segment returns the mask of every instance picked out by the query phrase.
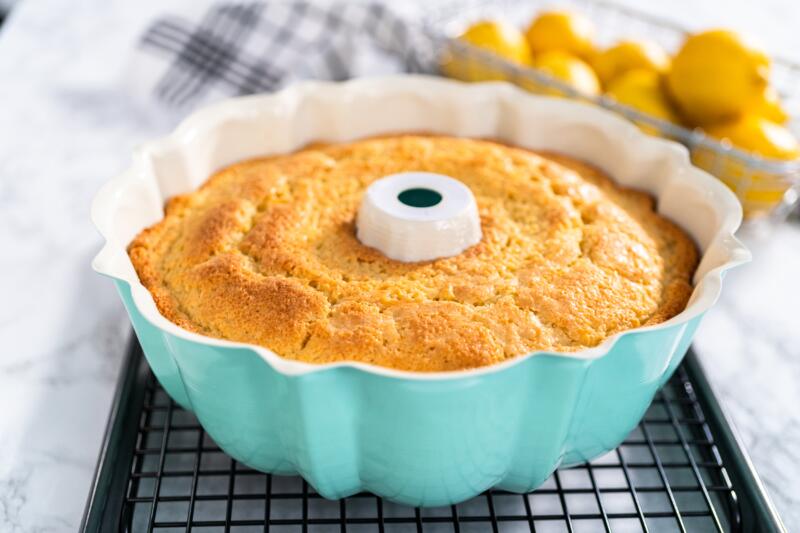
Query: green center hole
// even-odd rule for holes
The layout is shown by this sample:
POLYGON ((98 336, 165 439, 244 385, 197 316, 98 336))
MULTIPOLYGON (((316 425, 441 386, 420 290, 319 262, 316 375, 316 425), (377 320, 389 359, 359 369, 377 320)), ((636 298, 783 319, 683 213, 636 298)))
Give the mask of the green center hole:
POLYGON ((402 203, 410 207, 425 208, 434 206, 440 203, 442 199, 441 194, 433 190, 424 188, 414 188, 412 189, 408 189, 398 194, 398 200, 402 203))

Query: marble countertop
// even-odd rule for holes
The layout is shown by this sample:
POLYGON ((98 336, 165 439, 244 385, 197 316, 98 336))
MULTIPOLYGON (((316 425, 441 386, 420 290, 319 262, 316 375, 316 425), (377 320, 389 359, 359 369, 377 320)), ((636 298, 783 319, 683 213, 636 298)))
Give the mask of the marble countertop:
MULTIPOLYGON (((88 220, 89 203, 98 186, 125 166, 134 145, 165 130, 169 125, 152 123, 126 99, 121 82, 133 40, 153 14, 168 9, 166 0, 127 2, 120 0, 25 0, 16 9, 0 33, 0 101, 4 102, 0 131, 0 289, 4 303, 0 308, 0 527, 0 532, 47 532, 76 531, 85 504, 129 327, 127 319, 111 282, 92 273, 89 264, 101 241, 88 220)), ((728 408, 767 487, 789 529, 800 528, 800 329, 797 317, 800 292, 800 225, 782 224, 761 235, 746 231, 743 237, 752 247, 756 260, 727 277, 723 300, 709 313, 697 336, 696 347, 724 405, 728 408)), ((731 7, 722 0, 707 1, 696 7, 691 0, 639 5, 690 26, 723 25, 749 29, 761 35, 770 49, 800 53, 797 31, 800 15, 789 0, 774 0, 731 7), (681 13, 691 13, 691 20, 681 20, 681 13)))

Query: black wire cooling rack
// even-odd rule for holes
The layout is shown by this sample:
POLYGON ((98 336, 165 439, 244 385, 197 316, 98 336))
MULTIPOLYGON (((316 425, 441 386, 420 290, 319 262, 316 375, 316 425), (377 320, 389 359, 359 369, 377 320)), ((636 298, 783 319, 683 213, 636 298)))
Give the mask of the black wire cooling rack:
POLYGON ((229 458, 205 433, 193 414, 176 405, 156 382, 134 340, 125 362, 82 531, 163 532, 194 531, 298 533, 313 532, 424 532, 428 533, 527 532, 675 532, 782 531, 782 526, 748 460, 725 419, 692 352, 667 385, 657 395, 643 421, 617 449, 586 465, 557 471, 540 489, 523 495, 494 490, 455 506, 420 509, 394 504, 367 493, 336 501, 324 500, 300 477, 274 476, 255 471, 229 458))

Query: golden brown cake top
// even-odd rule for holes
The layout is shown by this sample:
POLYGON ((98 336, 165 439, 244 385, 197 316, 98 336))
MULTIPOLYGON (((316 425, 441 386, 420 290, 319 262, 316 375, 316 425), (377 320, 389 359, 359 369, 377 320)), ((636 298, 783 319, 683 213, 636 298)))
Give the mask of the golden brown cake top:
POLYGON ((574 351, 593 346, 619 331, 664 321, 684 309, 692 289, 690 281, 698 259, 694 244, 679 228, 654 212, 652 199, 646 194, 617 186, 595 168, 563 156, 541 154, 488 141, 436 136, 402 135, 308 148, 292 154, 241 162, 217 172, 198 191, 170 199, 163 220, 137 236, 128 249, 142 283, 151 291, 160 311, 177 325, 206 335, 265 346, 283 357, 316 363, 349 360, 408 370, 427 371, 463 369, 492 364, 535 350, 574 351), (370 183, 384 176, 405 171, 427 171, 454 177, 472 189, 480 211, 483 239, 458 256, 421 263, 403 263, 392 260, 356 240, 354 222, 363 193, 370 183))

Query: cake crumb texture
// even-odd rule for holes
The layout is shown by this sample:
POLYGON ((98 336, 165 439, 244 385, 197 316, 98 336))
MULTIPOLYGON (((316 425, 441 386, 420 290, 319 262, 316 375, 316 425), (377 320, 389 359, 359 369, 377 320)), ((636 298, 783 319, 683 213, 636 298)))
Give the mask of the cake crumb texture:
POLYGON ((197 191, 169 199, 163 220, 139 234, 129 246, 130 257, 143 284, 150 290, 161 313, 179 326, 205 335, 264 346, 287 358, 316 363, 350 360, 410 371, 456 370, 489 365, 536 350, 571 352, 595 346, 616 332, 665 321, 684 309, 692 291, 691 278, 697 263, 697 251, 689 236, 654 210, 653 199, 647 194, 618 186, 596 168, 562 155, 534 152, 485 140, 419 135, 399 135, 331 145, 315 145, 291 154, 244 161, 217 172, 197 191), (388 174, 421 170, 452 176, 470 187, 477 200, 483 232, 482 241, 457 256, 420 263, 399 263, 360 243, 355 236, 355 218, 363 194, 370 183, 388 174))

